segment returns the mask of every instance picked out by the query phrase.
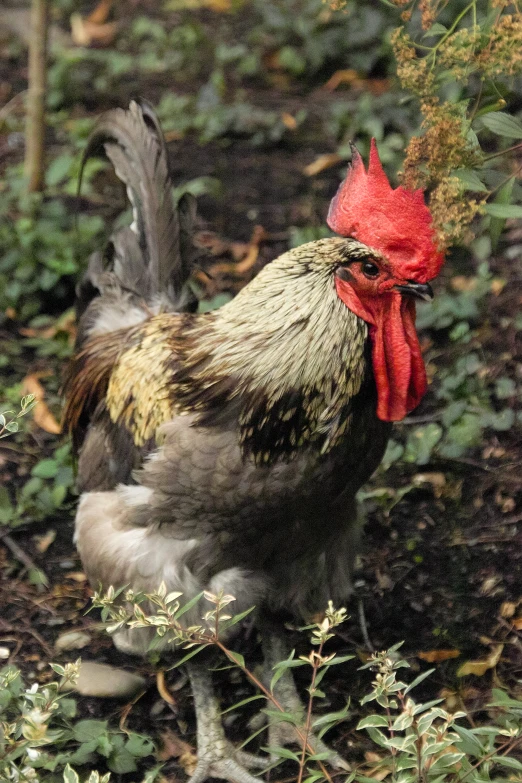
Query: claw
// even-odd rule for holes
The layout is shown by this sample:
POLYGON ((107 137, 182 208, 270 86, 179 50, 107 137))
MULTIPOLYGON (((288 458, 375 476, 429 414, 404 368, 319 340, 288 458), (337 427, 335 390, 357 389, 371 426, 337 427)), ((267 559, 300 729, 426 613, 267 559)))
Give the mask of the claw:
POLYGON ((260 757, 241 750, 236 750, 225 736, 218 702, 213 692, 210 672, 203 666, 197 664, 189 663, 187 667, 193 691, 197 722, 198 746, 197 755, 198 759, 194 773, 189 779, 189 783, 202 783, 209 778, 218 778, 226 780, 230 783, 260 783, 259 779, 248 771, 248 767, 265 770, 271 762, 268 757, 260 757))
MULTIPOLYGON (((267 767, 267 759, 262 759, 240 751, 235 753, 230 745, 226 750, 227 755, 223 755, 218 758, 209 759, 208 754, 199 761, 193 774, 189 779, 189 783, 202 783, 209 778, 217 778, 226 780, 230 783, 260 783, 259 779, 252 775, 244 766, 247 762, 244 757, 248 757, 249 762, 256 758, 256 767, 262 761, 262 767, 267 767)), ((216 755, 220 752, 216 748, 216 755)))
MULTIPOLYGON (((301 745, 302 741, 298 733, 298 729, 288 722, 270 722, 269 729, 269 747, 279 747, 292 744, 297 744, 301 745)), ((313 733, 309 731, 307 741, 314 754, 325 753, 329 755, 324 759, 335 769, 347 771, 352 771, 349 763, 338 753, 334 751, 313 733)), ((304 732, 304 728, 299 728, 299 732, 301 736, 304 732)), ((275 761, 277 757, 275 757, 271 760, 275 761)))

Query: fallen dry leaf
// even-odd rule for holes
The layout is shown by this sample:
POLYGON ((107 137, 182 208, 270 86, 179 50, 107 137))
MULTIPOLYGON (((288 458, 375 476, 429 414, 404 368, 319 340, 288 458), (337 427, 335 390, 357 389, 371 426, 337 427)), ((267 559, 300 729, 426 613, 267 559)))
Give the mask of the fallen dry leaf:
POLYGON ((169 729, 161 733, 162 749, 157 753, 159 760, 166 761, 172 758, 177 758, 185 773, 191 776, 194 772, 197 764, 197 757, 192 746, 180 738, 176 733, 169 729))
POLYGON ((165 680, 165 674, 163 670, 158 670, 156 677, 156 681, 157 689, 160 695, 167 703, 171 705, 175 705, 176 701, 169 691, 166 685, 165 680))
POLYGON ((65 579, 71 579, 76 582, 81 583, 87 581, 87 577, 85 573, 80 571, 73 571, 65 573, 65 579))
POLYGON ((470 675, 483 676, 487 670, 495 667, 499 660, 503 650, 504 644, 499 644, 493 646, 489 655, 485 658, 473 661, 466 661, 458 670, 456 675, 460 677, 470 675))
POLYGON ((303 172, 306 176, 314 176, 326 169, 335 165, 341 161, 342 157, 336 153, 325 154, 320 155, 311 163, 304 167, 303 172))
POLYGON ((450 283, 451 287, 456 291, 461 292, 469 292, 475 290, 477 283, 477 278, 473 277, 469 277, 462 275, 458 275, 451 278, 450 283))
POLYGON ((231 11, 232 7, 232 0, 205 0, 202 3, 203 6, 215 12, 220 13, 226 13, 231 11))
POLYGON ((100 0, 100 1, 91 13, 87 18, 87 21, 99 25, 104 23, 107 19, 113 4, 113 0, 100 0))
POLYGON ((297 126, 297 122, 294 116, 287 112, 282 112, 281 119, 286 128, 290 130, 296 130, 297 126))
POLYGON ((72 41, 78 46, 87 47, 91 46, 104 47, 109 46, 114 40, 119 26, 117 22, 109 22, 102 24, 92 23, 88 18, 84 19, 80 14, 76 13, 71 15, 70 21, 72 41))
POLYGON ((61 434, 61 427, 54 416, 49 409, 44 400, 45 395, 45 391, 39 380, 39 374, 30 374, 23 379, 22 384, 22 394, 25 395, 33 394, 37 402, 33 410, 33 418, 38 427, 51 434, 61 434))
POLYGON ((381 761, 383 757, 379 754, 373 751, 367 751, 364 753, 364 757, 367 762, 375 764, 381 761))
POLYGON ((375 574, 377 580, 378 586, 382 590, 391 590, 395 584, 387 573, 383 573, 377 568, 375 574))
POLYGON ((417 653, 417 657, 429 663, 436 663, 455 658, 461 655, 461 651, 457 649, 437 649, 439 650, 423 651, 417 653))
POLYGON ((345 69, 336 71, 325 84, 325 88, 330 91, 333 91, 342 84, 346 84, 356 89, 364 89, 375 95, 381 95, 389 89, 390 83, 389 79, 367 78, 360 75, 353 69, 345 69))
POLYGON ((23 327, 19 329, 19 333, 26 337, 36 337, 46 339, 51 339, 61 332, 67 333, 69 337, 69 344, 74 344, 76 337, 76 314, 72 308, 49 326, 39 328, 23 327))
POLYGON ((506 285, 507 281, 499 278, 495 278, 491 280, 490 287, 491 292, 497 297, 503 290, 506 285))
POLYGON ((435 497, 440 498, 443 494, 444 489, 446 485, 446 479, 444 474, 440 472, 428 472, 426 473, 419 473, 413 476, 413 483, 417 486, 424 484, 431 484, 435 497))
POLYGON ((49 547, 54 541, 56 538, 57 532, 53 529, 49 529, 44 535, 40 536, 34 536, 33 538, 35 542, 37 551, 42 554, 46 552, 49 547))
POLYGON ((500 611, 500 616, 503 618, 508 619, 513 617, 517 608, 518 604, 513 602, 506 601, 501 604, 500 611))
POLYGON ((231 242, 224 240, 212 232, 200 232, 197 236, 198 243, 210 250, 211 254, 217 256, 227 255, 232 256, 234 262, 217 262, 208 268, 208 274, 212 277, 222 274, 229 274, 236 277, 240 277, 254 266, 259 254, 259 246, 265 240, 267 235, 265 230, 261 225, 256 225, 253 230, 250 243, 231 242))
POLYGON ((328 80, 325 85, 325 88, 332 91, 342 84, 346 84, 351 85, 360 79, 359 74, 353 69, 343 69, 335 72, 328 80))
POLYGON ((517 630, 522 630, 522 616, 513 619, 512 622, 513 627, 517 630))

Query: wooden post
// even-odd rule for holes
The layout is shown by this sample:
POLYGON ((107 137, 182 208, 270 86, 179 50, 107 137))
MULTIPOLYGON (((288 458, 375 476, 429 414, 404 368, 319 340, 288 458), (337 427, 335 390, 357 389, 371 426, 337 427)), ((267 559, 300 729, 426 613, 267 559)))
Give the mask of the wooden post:
POLYGON ((25 171, 28 181, 28 192, 40 191, 43 187, 44 175, 45 110, 47 50, 48 16, 48 0, 32 0, 31 13, 31 32, 29 48, 29 70, 26 127, 26 140, 25 171))

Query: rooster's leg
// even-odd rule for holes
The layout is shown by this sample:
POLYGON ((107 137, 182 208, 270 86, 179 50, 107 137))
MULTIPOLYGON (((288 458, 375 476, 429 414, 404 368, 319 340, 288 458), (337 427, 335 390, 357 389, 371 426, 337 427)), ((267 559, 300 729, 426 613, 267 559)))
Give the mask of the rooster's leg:
MULTIPOLYGON (((285 712, 302 717, 303 726, 305 722, 305 708, 299 696, 291 671, 288 668, 273 688, 273 695, 285 712)), ((288 657, 288 647, 280 634, 265 630, 263 635, 264 673, 265 686, 269 688, 274 672, 274 666, 288 657)), ((269 724, 269 747, 279 747, 296 743, 302 746, 302 740, 299 736, 295 727, 292 723, 285 721, 279 721, 270 715, 269 724)), ((313 732, 309 732, 307 739, 310 751, 317 753, 328 753, 326 760, 332 767, 349 771, 351 767, 338 753, 332 750, 320 739, 315 736, 313 732)), ((301 736, 304 729, 299 729, 301 736)))
POLYGON ((211 674, 205 665, 190 663, 187 667, 193 695, 197 722, 197 752, 198 760, 196 768, 188 783, 202 783, 208 778, 219 778, 234 783, 259 783, 259 779, 249 773, 247 767, 265 768, 268 764, 268 758, 262 758, 235 749, 225 736, 221 718, 219 703, 214 693, 211 674))

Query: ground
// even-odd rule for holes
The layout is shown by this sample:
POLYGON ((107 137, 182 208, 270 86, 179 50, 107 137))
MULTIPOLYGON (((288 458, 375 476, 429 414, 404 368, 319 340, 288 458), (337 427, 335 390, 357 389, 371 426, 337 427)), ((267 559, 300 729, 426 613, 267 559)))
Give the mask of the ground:
MULTIPOLYGON (((368 688, 369 675, 356 669, 372 649, 381 650, 403 640, 402 652, 416 672, 434 666, 436 671, 422 686, 425 698, 443 697, 450 708, 457 704, 476 719, 483 714, 492 686, 508 687, 519 698, 522 661, 522 442, 515 428, 484 427, 467 449, 400 460, 378 473, 366 491, 367 522, 348 621, 342 626, 334 649, 357 654, 356 660, 332 671, 326 684, 327 702, 338 709, 351 695, 354 715, 334 731, 334 745, 342 754, 361 759, 367 746, 357 731, 358 699, 368 688), (462 662, 486 658, 503 644, 500 660, 480 676, 457 677, 462 662)), ((220 188, 200 197, 201 230, 215 255, 211 282, 204 281, 209 295, 236 291, 254 272, 285 249, 290 241, 306 241, 305 228, 321 226, 346 161, 342 160, 310 177, 304 169, 320 155, 339 151, 335 136, 321 134, 323 118, 340 97, 323 86, 339 63, 327 63, 303 85, 275 66, 268 81, 247 80, 243 100, 284 120, 280 138, 263 137, 255 147, 247 130, 230 131, 201 145, 196 130, 182 137, 175 126, 170 132, 169 151, 176 184, 207 176, 220 180, 220 188), (309 116, 302 130, 295 119, 303 108, 309 116)), ((166 676, 176 704, 168 706, 157 694, 154 669, 147 663, 117 654, 94 612, 86 615, 91 594, 72 541, 74 498, 67 494, 64 505, 53 513, 33 512, 0 530, 0 645, 31 680, 46 681, 51 675, 48 663, 75 660, 79 655, 141 672, 151 686, 135 704, 79 697, 80 716, 103 718, 156 737, 167 728, 193 746, 194 727, 188 686, 174 691, 178 670, 166 676), (61 633, 74 630, 87 631, 87 643, 81 650, 57 651, 54 644, 61 633), (45 573, 45 583, 37 585, 39 571, 45 573)), ((520 336, 516 319, 521 303, 520 234, 514 224, 489 259, 491 279, 503 281, 477 300, 476 314, 469 316, 471 341, 464 346, 449 337, 449 329, 429 324, 422 337, 432 382, 426 401, 398 430, 397 443, 404 443, 414 428, 437 422, 448 399, 434 394, 459 358, 474 352, 480 359, 476 374, 484 382, 478 391, 470 391, 471 405, 480 408, 482 392, 506 377, 519 384, 520 336)), ((5 348, 4 370, 13 373, 5 387, 35 375, 47 390, 50 408, 59 417, 57 388, 73 330, 70 321, 61 337, 63 350, 43 351, 42 326, 20 321, 15 312, 10 312, 0 323, 2 345, 17 343, 17 351, 5 348)), ((59 437, 29 422, 27 439, 0 441, 0 473, 6 486, 21 487, 41 458, 52 459, 59 437)), ((112 105, 125 105, 137 92, 156 103, 168 89, 168 75, 147 75, 134 82, 119 80, 115 94, 85 95, 80 103, 63 102, 74 119, 93 116, 112 105)), ((477 258, 462 248, 451 256, 435 293, 458 292, 476 277, 477 258)), ((25 83, 25 58, 9 37, 10 57, 0 72, 6 104, 25 83)), ((102 200, 64 196, 68 204, 92 214, 114 215, 116 190, 99 175, 102 200)), ((60 302, 41 292, 41 312, 55 316, 73 306, 72 277, 63 278, 60 302)), ((218 674, 229 706, 252 692, 235 671, 218 674)), ((3 167, 20 161, 16 132, 5 125, 0 131, 3 167)), ((235 644, 254 663, 260 658, 257 636, 250 628, 235 644)), ((368 78, 361 86, 344 89, 342 100, 356 101, 374 89, 368 78)), ((49 132, 49 150, 62 148, 64 131, 58 119, 49 132)), ((163 770, 169 780, 184 779, 182 764, 173 756, 163 770)), ((245 711, 228 721, 232 736, 246 737, 245 711)), ((216 18, 207 10, 194 15, 204 32, 211 30, 216 18)), ((230 26, 239 38, 249 15, 222 21, 230 26)), ((503 398, 516 410, 516 392, 493 399, 492 410, 498 414, 503 398)), ((133 4, 132 15, 152 14, 155 4, 133 4)), ((182 85, 184 95, 200 87, 196 76, 182 85)), ((371 77, 385 81, 377 57, 371 77)), ((300 639, 300 649, 307 650, 306 637, 300 639)))

